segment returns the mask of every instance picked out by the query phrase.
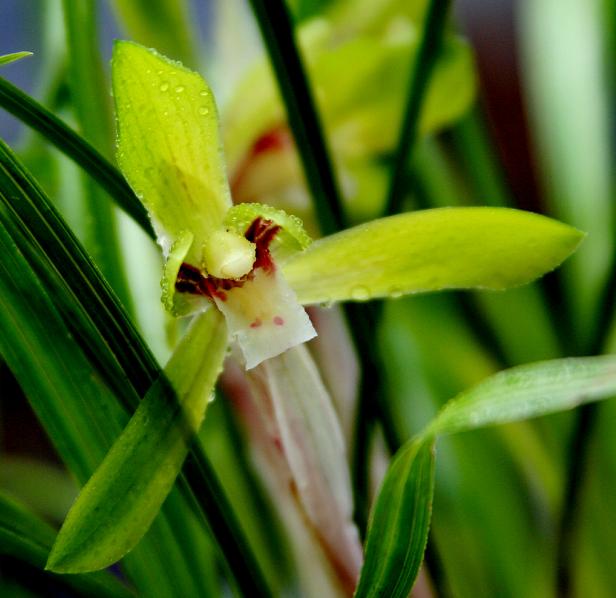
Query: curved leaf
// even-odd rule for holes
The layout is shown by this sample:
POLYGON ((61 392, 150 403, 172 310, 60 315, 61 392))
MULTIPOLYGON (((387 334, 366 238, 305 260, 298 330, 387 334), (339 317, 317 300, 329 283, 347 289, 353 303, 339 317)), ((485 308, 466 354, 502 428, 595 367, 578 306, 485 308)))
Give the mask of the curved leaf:
POLYGON ((586 403, 616 396, 616 355, 601 356, 555 360, 520 366, 500 372, 449 402, 427 428, 425 434, 450 434, 490 425, 517 421, 573 408, 586 403))
POLYGON ((136 545, 149 527, 175 482, 193 437, 200 426, 226 351, 227 337, 224 321, 216 310, 209 310, 197 318, 179 345, 165 369, 167 380, 160 378, 148 393, 101 465, 83 489, 67 517, 48 560, 47 568, 56 572, 75 573, 101 569, 117 561, 136 545), (179 397, 167 390, 170 383, 179 397))
POLYGON ((359 598, 387 596, 393 598, 406 598, 412 587, 422 561, 428 535, 434 487, 434 440, 423 442, 415 440, 408 443, 399 451, 389 468, 383 482, 369 522, 365 561, 355 596, 359 598))
POLYGON ((297 294, 299 301, 305 304, 350 300, 367 300, 372 298, 457 288, 478 288, 499 290, 524 284, 553 269, 574 251, 584 235, 572 227, 536 214, 503 208, 443 208, 392 216, 358 226, 316 241, 303 252, 292 257, 283 267, 284 275, 297 294))

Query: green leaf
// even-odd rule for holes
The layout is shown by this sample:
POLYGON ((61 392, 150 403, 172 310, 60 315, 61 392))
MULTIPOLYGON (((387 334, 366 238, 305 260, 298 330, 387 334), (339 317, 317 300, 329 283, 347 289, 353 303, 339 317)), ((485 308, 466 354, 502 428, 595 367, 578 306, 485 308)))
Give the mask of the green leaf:
MULTIPOLYGON (((35 567, 42 569, 56 534, 55 530, 16 501, 0 494, 0 554, 12 556, 26 562, 35 567)), ((70 576, 62 578, 62 582, 76 590, 82 595, 103 598, 116 598, 127 597, 133 595, 113 576, 106 572, 87 575, 70 576)), ((53 575, 49 574, 55 579, 60 579, 53 575)))
POLYGON ((90 174, 102 188, 108 191, 120 207, 138 223, 146 233, 153 237, 153 232, 145 210, 117 169, 79 135, 35 100, 4 79, 0 77, 0 106, 37 131, 90 174))
POLYGON ((367 223, 314 242, 310 247, 290 259, 283 268, 285 277, 297 294, 299 301, 305 304, 349 300, 366 300, 372 298, 456 288, 476 288, 500 290, 529 282, 557 266, 576 249, 583 237, 582 233, 566 225, 536 214, 502 208, 445 208, 398 215, 367 223))
POLYGON ((227 345, 227 335, 224 320, 216 310, 212 309, 197 317, 177 348, 165 370, 166 379, 159 380, 147 394, 125 429, 83 490, 67 516, 48 561, 47 568, 56 572, 75 573, 101 569, 117 561, 136 545, 148 529, 172 487, 179 472, 193 437, 201 425, 217 377, 220 372, 227 345), (168 383, 172 385, 176 393, 169 393, 168 383))
POLYGON ((388 469, 370 519, 365 551, 365 559, 356 593, 356 598, 386 596, 394 598, 406 598, 409 594, 421 564, 428 536, 434 487, 434 440, 423 442, 415 440, 407 443, 398 453, 388 469))
POLYGON ((20 52, 12 53, 0 56, 0 66, 3 66, 24 58, 33 55, 33 53, 28 51, 22 51, 20 52))
MULTIPOLYGON (((35 209, 46 199, 29 186, 28 175, 10 161, 11 156, 0 142, 0 292, 1 318, 0 351, 27 396, 32 407, 63 461, 80 481, 85 482, 102 460, 129 418, 119 401, 134 405, 139 401, 134 385, 128 382, 109 348, 119 342, 113 330, 119 323, 107 319, 117 300, 101 282, 90 262, 80 262, 84 251, 76 244, 65 259, 63 243, 75 243, 60 222, 54 222, 54 214, 49 205, 43 215, 35 209), (99 316, 108 323, 103 339, 94 323, 99 316), (78 293, 91 312, 86 314, 73 293, 78 293), (98 303, 102 293, 107 302, 98 303), (45 243, 45 251, 41 250, 40 241, 45 243), (67 286, 67 278, 72 284, 72 289, 67 286)), ((124 562, 130 578, 141 591, 149 592, 154 588, 181 588, 189 596, 195 579, 186 566, 185 538, 180 542, 176 535, 177 526, 172 526, 165 515, 155 522, 148 537, 124 562)), ((168 509, 179 518, 185 505, 177 491, 168 509)), ((130 326, 123 329, 123 360, 137 347, 125 347, 133 332, 130 326)), ((130 368, 138 385, 142 363, 132 363, 130 368)))
POLYGON ((446 405, 424 432, 428 436, 454 433, 491 425, 517 421, 570 409, 589 402, 616 396, 616 356, 603 356, 555 360, 521 366, 500 372, 468 391, 462 393, 446 405))
MULTIPOLYGON (((0 294, 6 289, 11 310, 3 309, 1 342, 2 353, 23 387, 45 428, 72 470, 85 481, 99 463, 126 421, 123 415, 119 427, 110 430, 115 419, 108 415, 112 406, 91 400, 97 395, 88 388, 103 378, 130 413, 160 374, 160 369, 113 294, 43 192, 5 144, 0 141, 0 222, 8 228, 7 246, 0 254, 0 294), (81 440, 86 430, 94 430, 97 435, 107 432, 115 434, 101 449, 94 450, 91 433, 81 440), (83 364, 82 353, 74 351, 73 337, 96 364, 96 372, 83 364), (85 404, 94 406, 87 419, 81 405, 81 392, 86 392, 85 404), (75 400, 75 407, 65 409, 68 398, 75 400), (59 385, 50 379, 58 371, 59 385), (70 327, 63 326, 59 314, 70 327), (13 246, 19 240, 19 250, 13 246)), ((187 481, 218 542, 239 586, 250 595, 268 595, 261 573, 202 447, 196 442, 179 487, 190 497, 187 481)), ((171 576, 176 590, 186 579, 185 571, 178 571, 187 559, 174 549, 173 532, 178 526, 155 521, 156 531, 150 530, 151 541, 143 543, 124 560, 134 582, 138 575, 141 589, 164 591, 171 576), (168 567, 153 566, 164 558, 168 567), (165 546, 165 556, 159 552, 165 546)), ((178 511, 180 495, 174 492, 163 507, 167 519, 178 511)))
POLYGON ((436 436, 470 430, 494 424, 512 422, 572 408, 578 405, 616 396, 616 355, 556 360, 522 366, 500 372, 449 402, 419 436, 409 442, 398 452, 387 473, 372 513, 366 547, 366 557, 356 596, 407 596, 416 576, 427 539, 433 483, 433 462, 429 460, 436 436))
POLYGON ((113 83, 118 129, 118 164, 137 195, 149 211, 161 245, 166 256, 175 239, 185 230, 195 234, 195 246, 187 259, 192 263, 199 263, 201 247, 211 232, 220 228, 226 211, 231 205, 230 191, 227 183, 218 127, 217 110, 211 91, 201 76, 162 56, 135 43, 119 41, 115 43, 112 66, 113 83))
MULTIPOLYGON (((96 3, 84 3, 78 0, 63 0, 63 6, 68 50, 69 83, 72 108, 81 132, 87 140, 106 156, 112 155, 112 133, 110 103, 108 93, 108 85, 105 79, 102 61, 99 50, 96 3)), ((120 254, 114 207, 107 196, 94 181, 82 173, 83 192, 72 199, 74 205, 83 202, 75 211, 84 214, 80 227, 83 231, 83 242, 89 253, 130 313, 131 298, 120 254)))

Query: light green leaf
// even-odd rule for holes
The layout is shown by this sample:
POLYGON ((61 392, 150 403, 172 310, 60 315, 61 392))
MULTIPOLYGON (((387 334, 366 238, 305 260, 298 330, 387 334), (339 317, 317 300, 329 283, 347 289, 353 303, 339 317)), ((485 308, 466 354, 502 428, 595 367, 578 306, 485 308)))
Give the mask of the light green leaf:
POLYGON ((30 56, 34 53, 27 51, 22 51, 20 52, 12 53, 0 56, 0 66, 3 66, 21 59, 30 56))
POLYGON ((573 408, 585 403, 616 396, 616 355, 555 360, 521 366, 500 372, 479 385, 451 400, 427 428, 424 434, 431 435, 451 434, 490 425, 517 421, 573 408))
POLYGON ((393 598, 406 598, 412 587, 422 561, 428 535, 434 487, 434 441, 423 442, 415 440, 406 444, 397 454, 386 474, 370 519, 366 544, 365 559, 356 593, 356 598, 387 596, 393 598))
POLYGON ((159 379, 148 393, 101 465, 86 485, 66 518, 49 558, 47 568, 56 572, 75 573, 101 569, 117 561, 135 546, 148 529, 177 477, 194 434, 199 429, 217 377, 220 372, 227 345, 227 335, 224 321, 216 310, 209 310, 195 320, 165 369, 167 380, 159 379), (168 391, 168 384, 172 385, 178 398, 168 391))
POLYGON ((114 46, 112 70, 118 129, 118 163, 131 186, 149 211, 163 251, 167 255, 173 242, 182 231, 189 230, 195 234, 195 243, 188 256, 190 263, 199 263, 202 244, 212 231, 218 229, 231 202, 219 137, 217 111, 211 91, 201 76, 158 54, 135 43, 119 41, 114 46))
POLYGON ((574 251, 583 237, 582 233, 571 227, 536 214, 503 208, 445 208, 402 214, 370 222, 314 242, 310 247, 290 259, 282 270, 301 303, 308 304, 352 299, 356 300, 457 288, 503 289, 524 284, 553 269, 574 251))
POLYGON ((465 431, 500 423, 512 422, 572 408, 581 404, 616 396, 616 355, 563 359, 521 366, 500 372, 449 402, 420 435, 406 444, 398 453, 388 470, 371 517, 366 547, 366 557, 356 596, 407 596, 416 576, 425 546, 429 526, 434 464, 428 460, 436 436, 465 431))

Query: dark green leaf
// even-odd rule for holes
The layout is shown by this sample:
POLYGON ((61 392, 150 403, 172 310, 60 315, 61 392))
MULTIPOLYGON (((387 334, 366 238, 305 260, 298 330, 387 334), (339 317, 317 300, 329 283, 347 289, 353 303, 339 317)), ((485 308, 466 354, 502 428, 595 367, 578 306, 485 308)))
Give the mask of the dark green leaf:
POLYGON ((111 195, 121 208, 125 211, 154 239, 154 233, 145 210, 117 169, 79 135, 40 104, 7 81, 0 77, 0 105, 28 125, 44 136, 59 149, 83 168, 111 195))
POLYGON ((178 346, 165 370, 165 378, 154 384, 100 466, 83 489, 67 516, 49 559, 47 568, 57 572, 73 573, 97 570, 113 564, 136 545, 148 529, 175 481, 194 435, 199 429, 221 368, 228 341, 224 320, 217 310, 212 309, 197 318, 178 346), (169 383, 174 389, 175 393, 169 393, 169 383))
MULTIPOLYGON (((9 555, 24 561, 37 568, 43 568, 55 536, 55 531, 49 526, 16 502, 0 493, 0 554, 9 555)), ((76 590, 85 597, 120 598, 131 596, 131 592, 109 573, 94 573, 96 574, 69 576, 61 578, 62 582, 76 590)), ((61 579, 52 574, 48 574, 55 579, 61 579)))
POLYGON ((344 213, 334 173, 313 98, 294 36, 292 23, 283 0, 250 0, 261 30, 287 111, 288 121, 293 132, 304 170, 308 186, 312 194, 321 229, 323 234, 329 234, 344 228, 344 213))
POLYGON ((399 451, 387 472, 370 518, 366 548, 365 560, 355 597, 377 597, 406 598, 411 590, 422 561, 428 535, 434 487, 434 439, 424 441, 412 440, 399 451))
MULTIPOLYGON (((16 235, 26 235, 21 246, 28 252, 28 258, 47 288, 54 289, 54 309, 47 304, 43 311, 34 315, 45 320, 48 311, 53 324, 57 308, 71 327, 70 332, 64 329, 57 336, 55 345, 74 334, 108 383, 131 412, 136 408, 139 396, 143 395, 160 374, 160 369, 106 284, 81 247, 36 183, 17 161, 8 147, 0 141, 0 215, 16 235)), ((261 574, 205 454, 197 442, 192 448, 192 456, 187 463, 186 475, 197 499, 197 503, 207 518, 236 579, 243 590, 254 595, 267 595, 261 574)), ((27 304, 20 299, 39 286, 37 278, 31 284, 23 275, 12 299, 20 310, 27 310, 14 320, 17 333, 30 317, 27 304)), ((146 573, 150 565, 145 565, 142 572, 149 577, 153 588, 164 586, 165 567, 146 573)), ((17 284, 12 278, 14 272, 31 272, 21 256, 18 266, 9 263, 6 273, 6 284, 17 284)), ((26 344, 22 353, 24 381, 30 383, 28 361, 37 354, 31 355, 26 344)), ((103 420, 102 427, 106 427, 105 413, 97 412, 97 416, 103 420)), ((37 346, 37 330, 28 346, 37 346)), ((191 501, 190 493, 183 480, 181 486, 191 501)), ((150 561, 156 557, 155 547, 150 550, 150 561)), ((51 343, 48 330, 42 342, 51 343)), ((23 345, 24 340, 21 335, 15 338, 23 345)), ((169 507, 169 516, 174 515, 174 509, 169 507)), ((60 434, 57 441, 64 442, 60 434)), ((48 356, 57 355, 53 350, 48 356)), ((166 533, 173 531, 168 527, 166 533)))

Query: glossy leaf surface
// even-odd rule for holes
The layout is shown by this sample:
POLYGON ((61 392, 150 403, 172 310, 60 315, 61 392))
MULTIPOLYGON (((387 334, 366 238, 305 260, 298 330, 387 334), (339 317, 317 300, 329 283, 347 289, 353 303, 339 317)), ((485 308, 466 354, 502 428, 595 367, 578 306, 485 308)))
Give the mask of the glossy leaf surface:
POLYGON ((220 371, 227 344, 227 336, 224 322, 216 310, 210 310, 197 318, 179 345, 165 370, 167 381, 160 379, 147 394, 127 426, 82 492, 66 518, 48 562, 49 570, 73 573, 100 569, 117 561, 137 543, 148 529, 177 477, 193 437, 200 426, 217 377, 220 371), (178 397, 169 392, 168 384, 172 385, 178 397))
POLYGON ((492 208, 446 208, 402 214, 367 223, 314 242, 309 248, 289 260, 282 271, 303 304, 350 300, 358 300, 447 289, 472 288, 499 290, 524 284, 553 269, 574 251, 583 237, 582 233, 566 225, 529 212, 492 208))
POLYGON ((427 541, 434 487, 434 440, 423 442, 415 440, 408 443, 401 449, 388 469, 370 519, 366 544, 366 558, 355 597, 389 596, 395 598, 403 598, 408 596, 420 566, 427 541))

